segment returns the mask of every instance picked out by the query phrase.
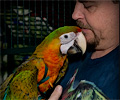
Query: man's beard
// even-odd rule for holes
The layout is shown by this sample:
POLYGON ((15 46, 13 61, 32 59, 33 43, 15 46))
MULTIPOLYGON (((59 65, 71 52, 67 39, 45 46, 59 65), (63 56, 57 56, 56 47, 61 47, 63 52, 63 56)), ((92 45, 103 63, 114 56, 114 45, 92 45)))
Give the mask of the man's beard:
MULTIPOLYGON (((90 51, 95 51, 96 47, 99 45, 99 41, 100 39, 96 36, 94 32, 93 31, 94 35, 94 38, 92 40, 88 41, 87 42, 87 50, 90 51)), ((86 34, 84 32, 81 33, 86 34)))
MULTIPOLYGON (((92 27, 88 26, 90 25, 85 25, 81 22, 77 20, 78 21, 76 21, 78 26, 82 29, 84 28, 89 29, 93 32, 94 36, 93 40, 91 41, 87 41, 87 50, 90 51, 94 51, 95 49, 99 44, 99 40, 100 40, 93 30, 92 27)), ((85 34, 84 31, 83 34, 85 34)))
POLYGON ((91 42, 87 42, 87 50, 90 51, 95 51, 96 47, 98 46, 99 42, 97 39, 93 39, 95 40, 91 42))

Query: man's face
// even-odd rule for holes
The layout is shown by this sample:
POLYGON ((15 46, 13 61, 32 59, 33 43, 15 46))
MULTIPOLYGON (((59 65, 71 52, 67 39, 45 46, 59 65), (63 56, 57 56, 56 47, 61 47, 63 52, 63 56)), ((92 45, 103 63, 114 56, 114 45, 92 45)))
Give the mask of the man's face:
POLYGON ((99 50, 104 49, 111 48, 113 46, 117 46, 119 43, 119 4, 112 4, 114 3, 110 1, 106 1, 102 0, 100 1, 94 0, 96 1, 92 1, 86 0, 88 1, 76 1, 76 3, 74 11, 72 16, 74 20, 76 20, 78 25, 79 25, 86 38, 88 45, 89 45, 94 48, 99 50))

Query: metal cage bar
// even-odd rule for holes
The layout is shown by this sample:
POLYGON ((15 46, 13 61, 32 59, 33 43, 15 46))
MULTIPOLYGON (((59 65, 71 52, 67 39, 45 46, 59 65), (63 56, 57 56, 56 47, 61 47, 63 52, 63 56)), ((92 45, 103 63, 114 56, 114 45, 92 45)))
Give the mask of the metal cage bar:
POLYGON ((24 33, 25 29, 25 22, 24 9, 24 0, 23 1, 23 47, 25 47, 25 31, 24 33))
POLYGON ((59 0, 58 1, 58 28, 59 26, 59 0))
MULTIPOLYGON (((28 39, 29 43, 29 46, 31 46, 31 39, 30 34, 31 36, 30 30, 31 32, 30 25, 30 21, 31 23, 30 18, 30 12, 28 16, 29 18, 28 17, 29 21, 29 25, 28 27, 29 37, 29 41, 28 39)), ((29 13, 30 11, 30 0, 29 1, 29 13)))
MULTIPOLYGON (((41 8, 40 6, 41 11, 40 9, 41 13, 40 11, 41 17, 40 15, 41 19, 40 22, 41 24, 43 20, 42 17, 43 17, 42 12, 43 12, 42 9, 43 11, 42 6, 43 8, 42 4, 42 0, 40 3, 41 8)), ((41 26, 41 31, 40 29, 41 33, 40 36, 42 37, 42 34, 43 26, 41 26)), ((42 42, 42 38, 41 39, 42 42)))
MULTIPOLYGON (((18 13, 18 8, 17 9, 17 37, 16 35, 17 39, 17 47, 18 49, 19 41, 19 37, 18 34, 19 36, 18 32, 19 28, 18 30, 19 23, 18 25, 18 15, 19 11, 18 13)), ((17 7, 18 7, 18 0, 17 1, 17 7)))

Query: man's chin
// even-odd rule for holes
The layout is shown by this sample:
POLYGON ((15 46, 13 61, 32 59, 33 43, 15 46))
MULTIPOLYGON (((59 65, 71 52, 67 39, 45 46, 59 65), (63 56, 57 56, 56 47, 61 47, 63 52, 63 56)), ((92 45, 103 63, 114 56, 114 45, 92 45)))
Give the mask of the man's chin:
POLYGON ((95 37, 96 38, 88 39, 86 36, 87 44, 87 50, 90 51, 95 51, 96 48, 99 44, 99 38, 95 37))

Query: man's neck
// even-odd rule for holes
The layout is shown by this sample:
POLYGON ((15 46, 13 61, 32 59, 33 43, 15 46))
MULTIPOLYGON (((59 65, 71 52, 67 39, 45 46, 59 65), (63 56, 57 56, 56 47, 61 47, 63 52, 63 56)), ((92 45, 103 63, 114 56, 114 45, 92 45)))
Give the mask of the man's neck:
POLYGON ((94 52, 93 53, 91 57, 91 59, 92 59, 100 58, 106 55, 116 48, 118 46, 114 46, 116 47, 112 47, 104 50, 97 50, 94 52))

